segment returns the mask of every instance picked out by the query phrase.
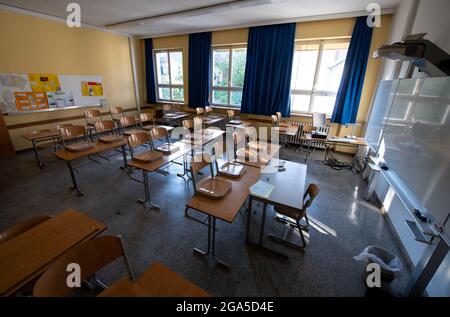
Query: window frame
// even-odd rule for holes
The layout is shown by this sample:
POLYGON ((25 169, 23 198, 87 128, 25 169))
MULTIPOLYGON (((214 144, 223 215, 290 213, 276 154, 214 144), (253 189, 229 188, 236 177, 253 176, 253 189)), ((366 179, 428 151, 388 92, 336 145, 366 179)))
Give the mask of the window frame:
MULTIPOLYGON (((314 101, 315 97, 337 97, 337 92, 326 90, 320 90, 316 89, 318 84, 321 67, 322 60, 323 56, 324 48, 326 44, 340 43, 346 43, 350 44, 351 37, 344 37, 336 39, 329 39, 307 40, 299 40, 295 41, 294 55, 297 50, 297 44, 306 45, 319 45, 319 47, 315 70, 312 89, 310 90, 293 89, 292 86, 290 92, 291 98, 296 95, 301 96, 309 96, 310 98, 307 112, 295 110, 291 109, 291 114, 296 115, 312 115, 314 111, 313 112, 314 101)), ((327 117, 331 116, 331 114, 326 113, 327 117)))
MULTIPOLYGON (((217 107, 237 109, 241 109, 241 105, 235 105, 231 104, 231 92, 243 92, 243 86, 241 87, 232 86, 232 63, 233 59, 232 54, 233 49, 245 49, 247 53, 247 44, 237 44, 235 45, 218 45, 212 46, 211 53, 211 71, 210 94, 209 98, 211 106, 217 107), (214 86, 214 50, 228 50, 229 54, 228 82, 227 87, 214 86), (213 94, 214 90, 220 91, 224 91, 228 92, 227 104, 221 104, 213 102, 213 94)), ((245 69, 244 71, 244 77, 245 75, 245 69)))
POLYGON ((155 83, 156 97, 157 102, 165 103, 169 103, 184 104, 185 100, 185 96, 184 85, 185 81, 184 66, 184 54, 182 48, 173 48, 169 49, 153 49, 153 59, 155 83), (183 80, 183 84, 172 84, 171 64, 170 59, 170 52, 180 52, 182 55, 182 62, 183 80), (156 56, 157 53, 166 53, 168 58, 168 66, 169 84, 160 84, 158 81, 157 61, 156 56), (183 89, 183 100, 174 100, 172 96, 173 96, 172 91, 173 88, 178 89, 183 89), (170 88, 170 99, 164 99, 160 96, 159 92, 159 88, 170 88))

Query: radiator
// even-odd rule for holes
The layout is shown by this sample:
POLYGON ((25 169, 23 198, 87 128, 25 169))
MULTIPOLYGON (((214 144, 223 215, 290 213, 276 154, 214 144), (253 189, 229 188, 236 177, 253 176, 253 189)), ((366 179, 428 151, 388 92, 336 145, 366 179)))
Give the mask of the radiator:
MULTIPOLYGON (((306 146, 310 145, 309 146, 321 149, 325 149, 326 147, 322 142, 310 141, 302 141, 300 138, 305 134, 302 127, 305 126, 312 126, 312 123, 305 122, 291 121, 283 121, 283 122, 298 126, 300 127, 296 135, 288 138, 288 143, 300 146, 301 145, 306 146)), ((317 131, 326 133, 327 135, 329 134, 331 129, 330 126, 323 126, 321 127, 316 129, 317 131)))

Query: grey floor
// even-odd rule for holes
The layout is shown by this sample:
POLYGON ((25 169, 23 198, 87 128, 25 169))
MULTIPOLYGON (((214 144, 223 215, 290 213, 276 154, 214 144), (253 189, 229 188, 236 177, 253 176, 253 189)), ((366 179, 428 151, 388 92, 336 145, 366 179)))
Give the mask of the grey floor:
MULTIPOLYGON (((210 259, 205 259, 193 254, 193 247, 206 248, 207 227, 184 217, 185 204, 192 194, 191 185, 175 175, 181 168, 177 165, 170 166, 170 176, 156 174, 151 176, 151 191, 153 200, 162 206, 161 211, 147 210, 135 201, 143 196, 143 185, 129 179, 127 173, 119 169, 122 162, 120 155, 113 157, 111 162, 81 166, 87 164, 88 160, 77 161, 74 165, 79 167, 76 175, 85 197, 78 197, 69 189, 70 181, 69 172, 62 160, 49 163, 49 167, 42 170, 35 164, 31 150, 19 154, 15 159, 3 161, 0 168, 0 232, 12 225, 31 216, 41 214, 56 214, 68 208, 77 209, 107 224, 108 228, 105 234, 122 235, 133 267, 137 274, 141 273, 153 262, 158 260, 215 296, 365 296, 367 290, 362 279, 364 264, 356 262, 353 258, 369 245, 383 246, 399 256, 399 250, 386 222, 379 209, 362 199, 367 183, 349 170, 336 171, 315 161, 323 158, 323 152, 317 151, 308 163, 307 183, 317 183, 320 188, 320 194, 309 211, 312 226, 308 236, 308 246, 305 253, 279 245, 266 238, 266 244, 289 255, 290 259, 286 261, 245 245, 245 212, 243 208, 233 224, 218 222, 217 241, 217 254, 231 265, 230 272, 223 271, 210 259)), ((121 262, 115 262, 98 274, 102 281, 110 283, 125 275, 126 271, 121 262)), ((271 208, 266 224, 266 232, 282 233, 284 226, 273 220, 274 213, 271 208)), ((409 274, 407 270, 392 284, 392 292, 397 296, 408 280, 409 274)), ((305 154, 286 149, 283 158, 303 163, 305 154)), ((253 229, 258 229, 261 206, 256 205, 253 229)), ((135 172, 133 176, 140 177, 141 173, 135 172)), ((290 238, 299 239, 296 233, 290 238)))

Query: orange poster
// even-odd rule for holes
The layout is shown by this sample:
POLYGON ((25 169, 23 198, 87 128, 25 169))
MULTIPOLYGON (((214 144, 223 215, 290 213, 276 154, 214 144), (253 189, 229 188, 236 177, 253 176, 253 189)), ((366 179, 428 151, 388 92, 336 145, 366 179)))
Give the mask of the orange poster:
POLYGON ((46 94, 41 92, 15 92, 16 107, 18 111, 29 111, 47 109, 49 108, 46 94))

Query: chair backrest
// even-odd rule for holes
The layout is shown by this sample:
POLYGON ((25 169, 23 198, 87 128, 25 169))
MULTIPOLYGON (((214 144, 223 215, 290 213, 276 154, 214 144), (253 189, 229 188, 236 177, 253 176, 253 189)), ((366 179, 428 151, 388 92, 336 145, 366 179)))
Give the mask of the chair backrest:
POLYGON ((281 112, 276 112, 275 116, 276 114, 278 121, 277 119, 278 123, 280 123, 282 119, 282 115, 281 112))
POLYGON ((123 114, 124 112, 123 113, 123 108, 120 106, 115 106, 117 107, 113 107, 110 109, 110 113, 113 114, 123 114))
POLYGON ((186 119, 182 121, 182 124, 185 129, 189 129, 190 130, 194 128, 194 120, 190 119, 186 119))
POLYGON ((191 171, 193 178, 201 170, 207 166, 210 165, 211 160, 207 161, 208 160, 204 159, 210 155, 205 153, 201 152, 203 153, 198 153, 193 156, 191 160, 191 171))
POLYGON ((122 128, 128 128, 126 127, 136 126, 136 120, 134 116, 125 116, 121 118, 120 119, 120 124, 122 128))
POLYGON ((277 125, 278 121, 278 116, 276 115, 272 115, 271 117, 272 123, 273 125, 277 125))
POLYGON ((206 106, 205 109, 205 113, 208 114, 212 113, 213 112, 213 108, 210 106, 206 106))
POLYGON ((150 136, 153 142, 159 139, 165 138, 168 143, 169 141, 169 137, 168 133, 166 129, 162 127, 158 127, 153 129, 150 131, 150 136))
POLYGON ((115 125, 113 121, 111 120, 106 120, 102 121, 99 121, 95 122, 94 126, 97 133, 103 132, 108 130, 112 131, 115 129, 115 125))
POLYGON ((319 128, 326 125, 326 114, 324 113, 318 113, 314 112, 312 117, 313 125, 314 128, 319 128))
POLYGON ((138 132, 133 134, 128 137, 128 143, 130 148, 135 148, 139 146, 150 142, 150 137, 149 133, 142 131, 143 132, 138 132))
POLYGON ((30 229, 52 218, 52 216, 42 215, 43 216, 39 216, 28 219, 13 226, 9 228, 5 231, 1 233, 0 234, 0 244, 1 244, 16 237, 21 234, 30 229))
POLYGON ((315 184, 310 184, 304 195, 303 200, 303 206, 302 211, 305 212, 306 212, 307 208, 309 208, 312 204, 314 200, 317 196, 319 193, 319 189, 317 185, 315 184))
POLYGON ((234 120, 235 114, 234 110, 227 110, 227 115, 228 121, 230 121, 234 120))
POLYGON ((81 281, 83 281, 103 267, 121 257, 123 257, 125 262, 130 279, 135 280, 122 242, 121 237, 111 236, 102 236, 80 244, 74 247, 59 257, 47 269, 40 277, 35 284, 33 291, 33 296, 38 297, 63 297, 75 290, 67 285, 67 280, 68 274, 67 269, 69 264, 75 263, 80 266, 81 281))
POLYGON ((59 129, 63 128, 64 127, 73 126, 73 124, 59 124, 55 126, 55 129, 59 131, 59 129))
POLYGON ((163 112, 165 113, 169 113, 174 111, 173 106, 174 105, 168 104, 164 104, 163 107, 163 112))
POLYGON ((201 129, 203 126, 203 118, 199 117, 194 117, 193 122, 194 129, 196 127, 197 129, 201 129))
POLYGON ((154 120, 154 115, 151 113, 141 113, 139 117, 141 122, 141 123, 152 122, 153 124, 154 120))
POLYGON ((89 123, 89 119, 98 118, 100 118, 100 122, 102 120, 101 111, 96 109, 92 109, 94 110, 88 110, 84 111, 84 114, 86 122, 89 123))
POLYGON ((305 133, 310 133, 316 129, 313 126, 309 125, 303 125, 302 127, 302 131, 305 133))
POLYGON ((171 107, 173 107, 173 111, 176 112, 181 112, 183 110, 183 106, 181 105, 175 104, 171 107))
POLYGON ((205 113, 205 109, 201 107, 197 107, 196 110, 197 115, 203 115, 205 113))
POLYGON ((117 115, 121 117, 125 116, 124 115, 124 112, 122 107, 120 106, 115 106, 117 107, 112 107, 110 110, 110 114, 112 119, 118 119, 113 115, 117 115))
POLYGON ((80 137, 85 137, 86 135, 86 130, 84 126, 79 126, 75 125, 73 126, 68 126, 62 127, 59 129, 60 135, 63 140, 75 138, 80 137))

